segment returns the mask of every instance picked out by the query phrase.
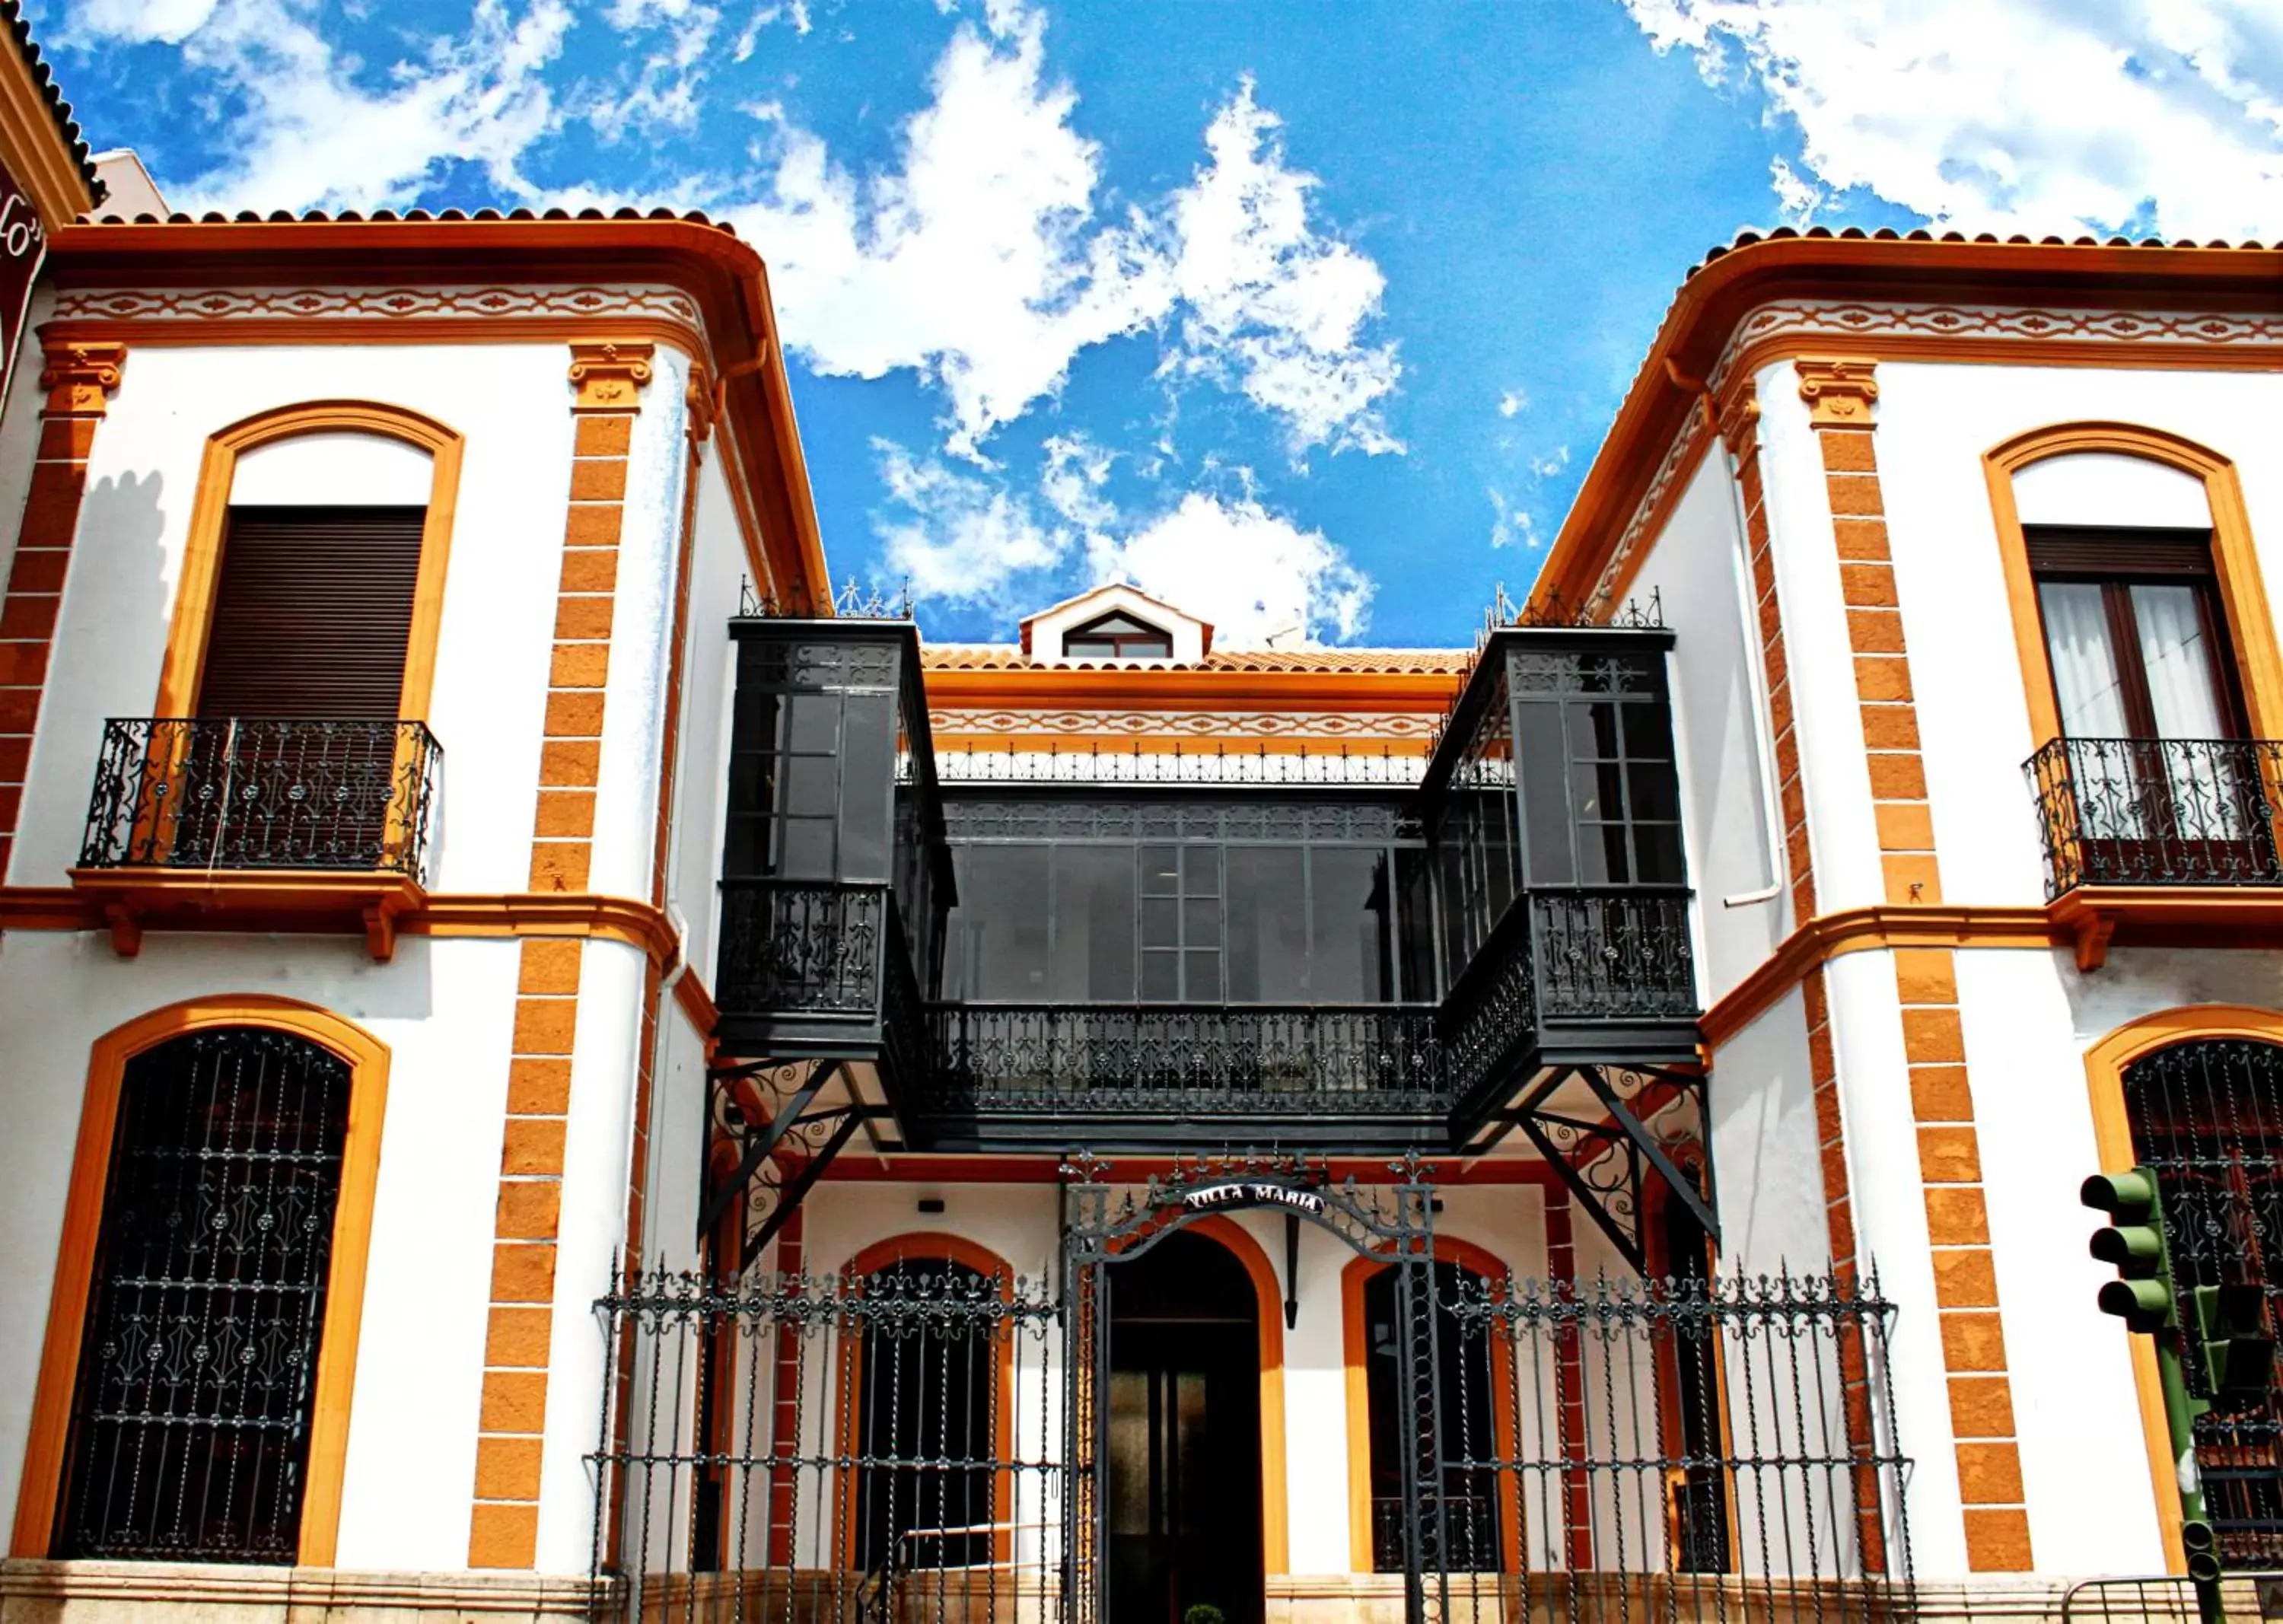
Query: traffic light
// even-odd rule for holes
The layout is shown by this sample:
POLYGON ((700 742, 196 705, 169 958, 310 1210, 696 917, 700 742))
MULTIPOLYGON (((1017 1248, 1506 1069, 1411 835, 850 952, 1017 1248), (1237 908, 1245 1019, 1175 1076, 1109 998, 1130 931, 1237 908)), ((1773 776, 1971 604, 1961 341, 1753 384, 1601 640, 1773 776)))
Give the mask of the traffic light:
POLYGON ((2188 1577, 2199 1587, 2218 1583, 2223 1573, 2217 1551, 2216 1529, 2211 1522, 2200 1516, 2183 1519, 2180 1531, 2181 1541, 2188 1577))
POLYGON ((2275 1353, 2275 1339, 2266 1331, 2264 1288, 2256 1284, 2197 1285, 2190 1294, 2190 1305, 2206 1379, 2215 1409, 2232 1409, 2264 1402, 2271 1390, 2275 1353))
POLYGON ((2131 1331, 2147 1335, 2178 1324, 2156 1180, 2147 1170, 2137 1167, 2127 1172, 2086 1178, 2081 1189, 2082 1204, 2109 1214, 2109 1226, 2094 1233, 2089 1245, 2092 1256, 2117 1269, 2120 1278, 2101 1286, 2097 1301, 2101 1311, 2123 1318, 2131 1331))

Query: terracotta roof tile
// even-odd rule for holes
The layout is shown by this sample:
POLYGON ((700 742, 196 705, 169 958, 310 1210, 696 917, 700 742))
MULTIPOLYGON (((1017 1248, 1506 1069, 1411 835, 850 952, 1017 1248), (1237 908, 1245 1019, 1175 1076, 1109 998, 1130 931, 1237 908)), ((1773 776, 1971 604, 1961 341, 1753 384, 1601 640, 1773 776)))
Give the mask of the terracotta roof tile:
POLYGON ((5 26, 35 84, 39 87, 58 132, 95 199, 99 203, 107 191, 90 161, 90 147, 73 115, 72 106, 64 100, 51 68, 48 66, 33 38, 19 0, 0 0, 0 25, 5 26))
POLYGON ((2271 246, 2255 239, 2234 243, 2218 239, 2201 243, 2188 238, 2171 241, 2152 237, 2136 239, 2118 235, 2103 239, 2087 234, 2067 238, 2053 234, 2037 238, 2019 233, 2001 238, 1989 231, 1971 236, 1952 230, 1938 234, 1922 228, 1901 233, 1890 227, 1868 231, 1855 226, 1836 230, 1818 225, 1803 230, 1788 226, 1767 230, 1742 230, 1729 244, 1713 246, 1686 275, 1691 278, 1725 255, 1765 241, 1796 239, 1964 244, 2034 247, 2189 249, 2228 249, 2263 253, 2271 246))
POLYGON ((625 206, 609 213, 592 207, 573 212, 557 207, 537 211, 523 207, 506 211, 489 207, 469 211, 457 208, 393 210, 381 208, 366 215, 351 209, 331 214, 318 209, 302 212, 241 210, 233 215, 212 210, 197 216, 176 211, 163 219, 146 213, 129 218, 112 213, 84 215, 82 223, 99 225, 205 224, 305 224, 530 222, 671 221, 709 226, 731 237, 737 234, 729 221, 714 221, 700 210, 683 213, 663 207, 645 211, 625 206))
POLYGON ((923 669, 953 671, 1134 669, 1249 672, 1432 674, 1463 675, 1473 658, 1470 650, 1328 649, 1297 651, 1216 651, 1199 661, 1051 661, 1026 656, 1017 644, 950 644, 923 645, 922 660, 923 669))

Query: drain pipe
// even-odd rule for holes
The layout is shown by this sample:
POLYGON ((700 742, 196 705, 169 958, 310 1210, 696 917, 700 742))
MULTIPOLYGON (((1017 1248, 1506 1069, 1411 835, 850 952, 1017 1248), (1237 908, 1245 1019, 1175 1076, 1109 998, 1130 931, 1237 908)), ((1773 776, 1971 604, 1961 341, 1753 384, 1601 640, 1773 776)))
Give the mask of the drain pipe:
MULTIPOLYGON (((1756 762, 1759 785, 1759 800, 1771 880, 1763 887, 1722 897, 1723 907, 1732 909, 1763 904, 1780 896, 1785 888, 1784 841, 1776 816, 1780 794, 1774 782, 1770 750, 1759 741, 1773 737, 1772 705, 1761 653, 1751 646, 1748 633, 1746 668, 1754 708, 1756 762)), ((1663 364, 1668 379, 1677 387, 1696 398, 1711 439, 1723 458, 1742 581, 1750 580, 1749 524, 1741 488, 1741 463, 1722 433, 1710 388, 1705 381, 1687 378, 1668 355, 1663 364)), ((1748 629, 1754 620, 1747 604, 1745 620, 1748 629)))

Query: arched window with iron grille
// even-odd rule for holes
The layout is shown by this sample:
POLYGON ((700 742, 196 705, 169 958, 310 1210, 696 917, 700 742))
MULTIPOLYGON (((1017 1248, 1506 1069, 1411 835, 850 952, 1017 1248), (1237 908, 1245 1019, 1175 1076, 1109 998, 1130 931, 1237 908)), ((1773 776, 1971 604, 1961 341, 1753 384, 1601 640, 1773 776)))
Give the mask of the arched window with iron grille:
POLYGON ((350 1065, 323 1047, 287 1032, 219 1027, 146 1049, 128 1063, 121 1089, 80 1357, 55 1549, 64 1557, 289 1563, 296 1558, 351 1082, 350 1065))
MULTIPOLYGON (((2155 1175, 2161 1190, 2168 1248, 2183 1323, 2193 1323, 2192 1294, 2198 1286, 2257 1286, 2271 1328, 2283 1304, 2283 1046, 2231 1037, 2192 1042, 2158 1050, 2124 1068, 2123 1089, 2138 1161, 2155 1175)), ((2230 1567, 2272 1567, 2283 1561, 2283 1399, 2271 1370, 2265 1395, 2255 1403, 2215 1409, 2193 1423, 2195 1465, 2224 1559, 2230 1567)), ((2192 1395, 2213 1396, 2196 1338, 2183 1337, 2183 1363, 2192 1395)))
POLYGON ((900 1261, 861 1277, 861 1348, 853 1372, 858 1432, 857 1567, 868 1575, 929 1569, 974 1567, 990 1563, 999 1529, 994 1506, 996 1419, 1001 1404, 1000 1346, 1005 1333, 994 1312, 1003 1284, 965 1263, 929 1258, 900 1261))

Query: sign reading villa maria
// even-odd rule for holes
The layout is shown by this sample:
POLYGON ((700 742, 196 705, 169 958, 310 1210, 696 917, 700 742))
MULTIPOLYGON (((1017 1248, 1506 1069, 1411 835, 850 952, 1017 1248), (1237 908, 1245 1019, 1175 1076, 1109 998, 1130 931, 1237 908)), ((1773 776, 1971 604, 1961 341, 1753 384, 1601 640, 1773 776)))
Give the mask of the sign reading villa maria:
POLYGON ((32 201, 4 164, 0 166, 0 402, 4 400, 34 282, 44 256, 45 230, 32 201))
POLYGON ((1180 1199, 1184 1207, 1191 1211, 1207 1211, 1233 1207, 1274 1206, 1320 1216, 1324 1213, 1324 1198, 1317 1192, 1282 1183, 1249 1180, 1239 1180, 1208 1184, 1185 1192, 1180 1199))

